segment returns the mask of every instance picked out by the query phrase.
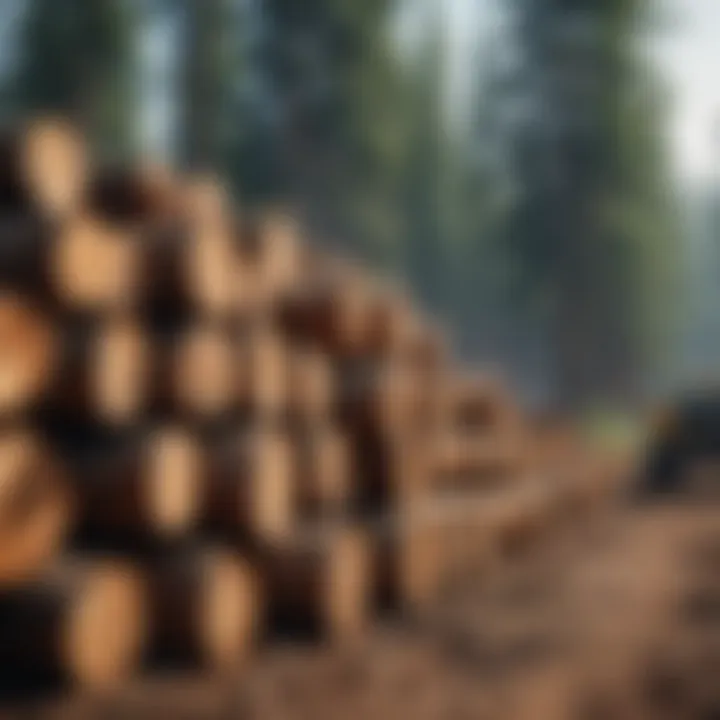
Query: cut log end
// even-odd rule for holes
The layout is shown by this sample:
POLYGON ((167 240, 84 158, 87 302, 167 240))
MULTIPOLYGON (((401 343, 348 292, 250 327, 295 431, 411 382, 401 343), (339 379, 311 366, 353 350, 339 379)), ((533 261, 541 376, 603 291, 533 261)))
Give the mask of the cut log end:
POLYGON ((94 691, 105 690, 126 680, 136 668, 143 653, 146 630, 145 586, 132 564, 112 559, 83 559, 68 555, 30 583, 3 595, 3 612, 1 616, 3 642, 0 646, 4 677, 29 684, 60 681, 94 691))
POLYGON ((234 667, 246 658, 258 629, 260 608, 258 579, 248 564, 235 557, 225 554, 218 554, 206 568, 202 591, 200 630, 206 664, 217 669, 234 667))
POLYGON ((148 522, 156 534, 167 536, 180 534, 193 525, 199 514, 201 490, 200 486, 201 468, 200 452, 193 439, 181 430, 166 429, 156 431, 148 443, 146 451, 146 469, 143 504, 146 509, 148 522))
POLYGON ((126 233, 89 216, 81 216, 68 223, 63 229, 54 246, 54 255, 50 260, 55 292, 62 302, 73 309, 86 310, 106 310, 130 306, 137 295, 139 274, 139 248, 126 233))
POLYGON ((13 585, 27 580, 40 571, 60 550, 63 537, 69 529, 72 517, 73 502, 59 470, 34 437, 21 433, 16 433, 0 438, 0 585, 13 585))
POLYGON ((159 662, 175 665, 192 665, 215 671, 234 669, 247 658, 257 635, 261 610, 261 594, 257 577, 252 567, 241 557, 227 551, 210 548, 163 559, 151 569, 149 581, 151 602, 152 654, 159 662))
POLYGON ((113 439, 106 448, 99 448, 77 457, 75 478, 82 502, 81 535, 86 542, 131 545, 138 542, 175 539, 190 531, 199 518, 201 487, 200 452, 193 437, 183 430, 172 426, 160 426, 148 433, 133 433, 128 437, 113 439))
POLYGON ((34 204, 52 216, 65 216, 79 206, 84 191, 88 170, 88 161, 83 143, 79 135, 71 125, 59 119, 46 119, 31 123, 25 128, 20 159, 20 171, 24 178, 34 204))
POLYGON ((505 388, 498 379, 490 375, 480 375, 469 373, 464 373, 449 379, 445 391, 445 411, 448 424, 458 429, 481 431, 504 425, 510 428, 515 420, 515 410, 505 388))
POLYGON ((52 379, 57 352, 56 336, 50 325, 42 315, 23 302, 21 298, 10 295, 0 296, 0 414, 12 414, 19 411, 39 398, 52 379))
POLYGON ((522 445, 514 436, 501 432, 494 432, 487 435, 465 434, 456 432, 440 433, 436 436, 432 456, 432 472, 437 474, 438 480, 446 480, 452 485, 455 477, 460 485, 463 477, 471 482, 475 476, 480 486, 484 480, 491 481, 493 477, 499 482, 506 482, 519 475, 523 465, 522 445))
POLYGON ((287 347, 278 332, 272 327, 262 324, 261 326, 251 329, 241 343, 239 355, 240 365, 236 384, 240 400, 240 405, 250 412, 262 417, 278 417, 286 407, 288 391, 288 358, 287 347))
POLYGON ((366 625, 370 567, 367 538, 358 532, 347 529, 334 538, 333 545, 327 559, 327 571, 324 613, 329 634, 334 639, 353 642, 359 639, 366 625))
POLYGON ((332 367, 327 358, 318 352, 301 348, 293 348, 288 357, 288 378, 287 382, 288 394, 288 404, 291 415, 301 420, 313 422, 323 420, 330 417, 333 409, 334 393, 334 381, 332 367))
POLYGON ((274 295, 280 295, 285 292, 298 280, 302 267, 302 248, 299 237, 299 231, 297 225, 289 215, 278 211, 268 213, 260 219, 257 242, 257 250, 261 273, 266 284, 274 295))
POLYGON ((380 561, 381 565, 379 583, 381 602, 390 604, 403 610, 413 612, 421 612, 428 608, 436 599, 439 591, 440 565, 439 543, 441 539, 436 529, 428 521, 421 525, 409 525, 398 528, 391 538, 386 538, 382 545, 380 561))
POLYGON ((377 376, 375 385, 370 394, 370 420, 373 426, 384 432, 401 432, 414 426, 419 421, 418 412, 420 405, 420 396, 427 388, 417 387, 416 378, 403 367, 391 364, 387 364, 377 376))
POLYGON ((97 564, 87 571, 83 584, 70 603, 61 641, 62 653, 62 663, 69 678, 79 685, 100 688, 114 685, 128 677, 137 665, 142 652, 145 633, 145 612, 144 591, 138 575, 133 568, 117 563, 97 564))
POLYGON ((414 314, 408 297, 396 288, 379 283, 369 299, 368 340, 369 346, 376 355, 387 356, 400 354, 409 352, 410 346, 418 331, 418 319, 414 314))
POLYGON ((137 418, 144 406, 148 390, 149 366, 149 351, 144 334, 135 323, 128 321, 121 321, 109 324, 101 329, 95 340, 95 356, 90 359, 91 385, 90 391, 93 414, 100 419, 113 424, 124 424, 137 418))
POLYGON ((220 180, 210 175, 198 175, 188 180, 180 191, 184 211, 194 226, 218 227, 227 226, 229 222, 230 204, 229 198, 220 180))
POLYGON ((236 257, 233 235, 233 222, 229 199, 221 183, 211 176, 199 176, 191 179, 179 190, 182 204, 179 209, 186 219, 190 231, 184 265, 185 278, 191 302, 201 313, 211 316, 227 316, 235 311, 236 297, 236 257))
POLYGON ((297 439, 296 463, 298 483, 298 501, 301 514, 308 518, 339 516, 349 505, 351 490, 350 449, 346 438, 339 433, 329 429, 318 429, 307 433, 302 433, 297 439))
POLYGON ((227 230, 222 227, 202 225, 193 232, 188 245, 188 250, 185 260, 185 269, 191 302, 201 312, 208 316, 228 316, 234 312, 237 297, 236 280, 236 259, 231 236, 227 230))
POLYGON ((208 499, 206 519, 213 530, 220 530, 228 535, 253 540, 265 541, 283 537, 288 534, 294 513, 292 463, 291 451, 285 436, 266 429, 242 432, 239 436, 224 437, 212 443, 208 451, 209 477, 208 499))
POLYGON ((366 353, 371 335, 372 303, 365 278, 352 266, 340 263, 330 263, 315 277, 308 277, 289 294, 283 304, 283 322, 290 333, 298 338, 316 343, 325 350, 340 356, 350 356, 366 353))
POLYGON ((254 457, 255 473, 247 479, 250 483, 250 517, 255 535, 267 539, 286 537, 292 521, 293 513, 293 495, 292 491, 293 477, 293 461, 291 449, 285 437, 269 433, 259 433, 253 440, 254 446, 252 452, 254 457))
POLYGON ((366 624, 369 598, 369 549, 366 536, 354 528, 335 526, 309 536, 294 538, 290 541, 267 548, 262 567, 267 574, 270 614, 278 629, 304 633, 308 630, 335 644, 353 644, 358 641, 366 624))
POLYGON ((191 331, 181 338, 175 349, 173 373, 173 393, 178 409, 194 415, 207 417, 221 414, 230 408, 233 402, 234 365, 231 345, 223 335, 208 328, 201 327, 191 331))
POLYGON ((143 163, 136 167, 105 167, 95 174, 90 184, 86 206, 91 211, 105 221, 128 231, 132 231, 155 222, 174 213, 178 207, 176 183, 171 171, 164 166, 151 163, 143 163))

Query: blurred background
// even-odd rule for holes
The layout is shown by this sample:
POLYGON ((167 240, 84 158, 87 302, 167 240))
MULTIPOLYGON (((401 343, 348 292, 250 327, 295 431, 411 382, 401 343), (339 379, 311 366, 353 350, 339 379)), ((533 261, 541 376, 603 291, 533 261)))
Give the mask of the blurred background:
MULTIPOLYGON (((690 386, 712 387, 720 360, 720 171, 720 86, 712 77, 720 62, 720 1, 710 0, 0 0, 0 121, 49 112, 71 116, 84 128, 101 163, 150 161, 222 176, 242 213, 269 207, 291 211, 311 242, 355 258, 410 287, 424 309, 440 320, 465 363, 497 368, 525 407, 542 415, 511 477, 529 481, 507 500, 482 477, 458 503, 497 492, 509 520, 498 546, 484 544, 486 515, 446 520, 438 536, 455 553, 483 546, 491 579, 463 570, 475 593, 436 612, 423 624, 381 627, 365 655, 341 659, 332 654, 264 655, 224 697, 188 682, 167 686, 180 717, 333 717, 357 704, 355 717, 618 718, 718 718, 720 547, 716 507, 703 501, 656 509, 627 501, 640 474, 648 474, 650 490, 668 491, 688 458, 711 456, 706 473, 720 479, 720 388, 649 428, 644 411, 690 386), (646 428, 658 436, 648 464, 640 453, 598 453, 564 428, 565 414, 620 433, 639 449, 646 428), (582 700, 583 713, 558 712, 563 695, 582 700), (548 527, 559 537, 535 554, 535 538, 548 527), (619 706, 609 705, 604 680, 620 686, 619 706), (327 715, 315 711, 317 699, 326 701, 327 715), (643 703, 632 705, 630 684, 643 703)), ((120 709, 94 717, 156 717, 158 704, 132 687, 120 709)), ((421 567, 443 564, 435 536, 419 549, 402 535, 391 540, 421 567)), ((177 478, 164 466, 155 471, 168 498, 177 478)), ((389 479, 406 466, 382 446, 389 479)), ((154 487, 153 470, 136 483, 154 487)), ((102 512, 114 503, 99 495, 102 512)))
POLYGON ((464 357, 501 366, 530 406, 577 411, 635 408, 667 389, 708 373, 720 355, 720 319, 715 312, 719 255, 715 229, 718 92, 708 78, 716 62, 720 9, 713 0, 354 0, 4 0, 0 5, 0 64, 3 113, 9 116, 42 110, 69 112, 81 120, 106 158, 143 155, 188 168, 210 168, 225 175, 244 207, 271 204, 292 208, 316 241, 360 257, 411 285, 426 308, 447 322, 464 357))

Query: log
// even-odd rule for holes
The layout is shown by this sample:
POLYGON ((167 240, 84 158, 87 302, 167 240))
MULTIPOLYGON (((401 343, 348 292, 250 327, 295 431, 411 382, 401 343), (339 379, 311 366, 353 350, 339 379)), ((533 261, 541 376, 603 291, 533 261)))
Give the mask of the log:
POLYGON ((37 403, 51 384, 58 357, 58 339, 48 319, 23 298, 11 293, 2 293, 0 297, 0 415, 5 416, 15 415, 37 403))
POLYGON ((229 200, 221 184, 210 177, 196 177, 186 183, 183 193, 185 203, 184 214, 188 222, 189 232, 183 256, 183 271, 191 304, 200 313, 207 316, 230 316, 235 310, 238 255, 235 246, 235 221, 232 215, 229 200))
POLYGON ((257 317, 265 317, 271 314, 272 308, 271 302, 272 298, 264 279, 258 270, 256 262, 241 250, 236 258, 233 271, 234 303, 235 315, 243 322, 250 322, 257 317))
POLYGON ((73 520, 74 500, 62 471, 47 449, 31 434, 19 430, 0 435, 0 586, 10 586, 28 581, 42 571, 61 550, 63 540, 69 531, 73 520))
POLYGON ((293 633, 310 631, 333 643, 344 644, 357 642, 366 628, 370 598, 370 548, 367 537, 358 529, 350 527, 333 527, 309 536, 293 538, 290 542, 268 546, 262 554, 260 568, 264 572, 271 623, 280 631, 293 633))
POLYGON ((433 487, 445 489, 456 489, 462 487, 479 489, 483 488, 492 488, 512 481, 515 477, 519 477, 526 467, 522 446, 515 436, 499 432, 478 436, 446 431, 438 433, 434 438, 433 458, 432 463, 433 487))
POLYGON ((320 346, 325 352, 342 357, 362 355, 368 348, 372 307, 368 284, 355 267, 341 263, 328 264, 292 290, 282 304, 280 315, 286 331, 298 340, 311 342, 320 346))
POLYGON ((49 263, 52 280, 52 295, 58 299, 62 306, 73 310, 89 312, 104 312, 131 307, 137 300, 140 276, 140 250, 131 233, 88 214, 75 217, 61 228, 57 237, 50 247, 49 263))
POLYGON ((92 420, 102 424, 118 426, 137 422, 148 404, 151 376, 150 347, 143 329, 130 317, 117 317, 98 324, 85 325, 67 333, 64 360, 55 378, 50 400, 51 410, 79 420, 92 420))
POLYGON ((554 493, 543 484, 536 483, 535 485, 525 484, 524 492, 517 494, 515 501, 502 518, 502 522, 497 529, 496 544, 498 550, 504 558, 514 558, 530 552, 543 538, 556 530, 556 510, 554 493))
POLYGON ((230 234, 222 229, 202 225, 196 226, 179 214, 148 226, 139 233, 143 250, 142 291, 142 304, 151 309, 154 314, 169 317, 192 317, 204 320, 232 318, 237 313, 236 302, 237 290, 235 285, 238 280, 236 268, 237 259, 230 234))
POLYGON ((389 364, 371 367, 366 372, 362 372, 357 378, 357 383, 351 389, 350 403, 355 407, 350 409, 363 426, 376 429, 380 433, 390 434, 399 430, 402 432, 416 422, 418 418, 415 409, 419 389, 412 376, 405 368, 389 364))
POLYGON ((297 282, 303 270, 304 254, 297 224, 287 213, 276 211, 267 211, 254 218, 246 227, 243 235, 244 253, 252 264, 258 276, 262 278, 263 288, 269 299, 280 298, 297 282))
POLYGON ((129 229, 136 229, 151 222, 173 210, 171 206, 172 186, 169 173, 159 167, 141 166, 139 167, 104 167, 95 172, 89 183, 85 206, 95 215, 107 223, 129 229))
POLYGON ((430 515, 435 518, 437 544, 442 555, 441 586, 446 587, 465 584, 471 576, 477 577, 483 572, 522 552, 527 552, 541 538, 543 531, 551 527, 552 495, 545 485, 529 479, 524 480, 490 495, 484 493, 460 492, 440 500, 435 500, 430 515))
POLYGON ((180 188, 181 205, 180 209, 196 228, 200 226, 219 228, 223 227, 228 228, 233 221, 231 200, 221 180, 211 175, 196 174, 186 179, 182 184, 180 188))
POLYGON ((517 409, 502 386, 493 378, 467 374, 460 374, 446 379, 444 392, 441 396, 440 422, 434 438, 435 476, 439 487, 491 487, 520 475, 528 469, 530 446, 517 409))
POLYGON ((288 349, 281 334, 270 323, 261 320, 242 331, 237 343, 237 371, 235 375, 235 385, 240 409, 245 415, 254 419, 278 419, 286 413, 288 394, 288 349))
POLYGON ((180 428, 168 426, 145 431, 139 430, 121 434, 111 434, 98 438, 89 438, 84 448, 65 447, 65 454, 71 458, 80 505, 79 534, 83 542, 133 545, 147 541, 171 540, 189 533, 200 519, 202 491, 202 458, 200 449, 192 436, 180 428))
POLYGON ((189 241, 185 256, 185 270, 188 288, 188 294, 193 305, 199 312, 208 316, 228 316, 234 312, 236 295, 235 283, 237 278, 235 273, 236 257, 231 237, 228 232, 210 227, 202 227, 195 230, 189 241))
POLYGON ((293 461, 291 448, 285 436, 270 429, 258 428, 220 434, 206 442, 207 492, 205 511, 205 519, 208 530, 226 537, 257 542, 285 536, 289 532, 293 518, 293 461))
POLYGON ((303 425, 317 424, 333 416, 335 401, 335 378, 332 364, 326 356, 311 348, 295 346, 290 349, 287 362, 288 369, 287 388, 287 402, 289 415, 292 420, 303 425))
POLYGON ((394 287, 384 284, 378 284, 374 288, 371 300, 368 336, 368 342, 372 355, 384 357, 399 355, 409 347, 419 330, 419 320, 416 316, 409 297, 394 287))
POLYGON ((330 427, 316 426, 312 428, 297 431, 294 435, 295 476, 297 487, 296 495, 299 516, 305 519, 326 519, 339 516, 348 511, 352 497, 350 458, 350 449, 346 438, 338 431, 330 427))
POLYGON ((375 600, 381 608, 413 613, 424 612, 437 600, 441 590, 442 555, 437 530, 427 519, 423 522, 408 522, 404 516, 394 527, 382 529, 375 542, 374 573, 375 600))
POLYGON ((461 373, 447 379, 445 391, 445 403, 446 422, 449 427, 461 431, 477 433, 501 427, 506 431, 517 430, 519 419, 517 411, 501 383, 495 377, 468 373, 461 373))
POLYGON ((145 633, 145 613, 143 584, 135 568, 127 563, 115 560, 81 559, 72 557, 65 559, 41 578, 2 597, 0 619, 0 663, 3 680, 12 678, 16 682, 59 680, 93 690, 107 689, 127 680, 136 668, 142 656, 145 633))
POLYGON ((447 368, 449 361, 449 350, 448 341, 442 327, 428 322, 423 323, 415 317, 409 336, 399 352, 409 366, 417 369, 436 380, 447 368))
POLYGON ((226 316, 234 311, 236 254, 234 249, 233 228, 222 208, 222 202, 213 196, 222 191, 207 179, 194 179, 181 183, 162 167, 145 165, 140 167, 107 170, 94 178, 89 205, 95 214, 134 237, 141 253, 139 303, 157 312, 179 314, 191 312, 200 317, 226 316))
POLYGON ((95 215, 109 224, 122 227, 127 230, 136 230, 178 213, 182 205, 178 183, 168 168, 154 164, 143 163, 138 166, 106 167, 99 169, 90 180, 85 206, 95 215))
POLYGON ((351 451, 352 493, 353 501, 362 513, 407 512, 426 497, 430 491, 433 467, 433 445, 422 436, 398 435, 391 438, 380 434, 360 432, 350 435, 351 451))
POLYGON ((88 161, 82 140, 76 130, 63 120, 51 118, 32 121, 4 131, 0 139, 0 204, 4 212, 29 212, 55 219, 66 217, 78 208, 82 198, 87 177, 88 161))
POLYGON ((439 556, 436 583, 436 593, 440 594, 451 587, 465 584, 479 578, 491 568, 498 558, 502 542, 502 534, 507 515, 514 504, 513 496, 508 502, 505 492, 489 495, 485 493, 462 490, 441 499, 434 499, 433 504, 426 509, 430 522, 436 550, 439 556))
POLYGON ((244 558, 227 551, 212 549, 201 549, 174 556, 166 556, 150 565, 148 575, 150 602, 150 654, 154 661, 164 664, 196 667, 217 672, 233 669, 246 660, 258 635, 262 612, 260 584, 256 572, 244 558))
POLYGON ((194 325, 187 328, 173 329, 159 340, 156 352, 155 392, 154 405, 157 411, 172 416, 204 421, 228 414, 233 410, 236 404, 235 391, 235 358, 231 341, 221 330, 209 325, 194 325))
POLYGON ((340 382, 340 416, 343 423, 350 428, 387 436, 405 435, 411 432, 425 432, 435 428, 440 421, 441 408, 438 403, 438 389, 426 376, 401 362, 372 360, 350 361, 341 365, 339 372, 340 382))
POLYGON ((0 281, 7 286, 31 295, 39 301, 62 309, 81 313, 113 310, 130 306, 137 297, 139 270, 139 247, 128 233, 88 213, 78 212, 60 224, 48 222, 37 216, 25 215, 5 215, 0 222, 0 281))
POLYGON ((383 607, 423 612, 440 600, 446 592, 479 579, 508 557, 529 548, 537 541, 548 521, 547 498, 540 488, 534 489, 526 484, 517 484, 511 488, 490 495, 465 490, 443 497, 426 497, 400 516, 388 527, 381 527, 377 545, 376 565, 378 598, 383 607))

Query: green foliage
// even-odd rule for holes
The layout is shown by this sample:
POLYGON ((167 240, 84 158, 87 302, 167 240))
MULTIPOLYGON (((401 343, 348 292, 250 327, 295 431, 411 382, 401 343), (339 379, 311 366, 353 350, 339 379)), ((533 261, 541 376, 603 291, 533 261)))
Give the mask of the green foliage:
POLYGON ((235 6, 233 0, 181 0, 182 17, 181 86, 179 109, 180 123, 179 147, 182 164, 189 168, 221 169, 230 145, 232 103, 235 79, 241 68, 235 50, 238 27, 235 21, 235 6))
POLYGON ((668 327, 669 274, 673 266, 673 228, 671 195, 663 156, 662 121, 665 116, 652 72, 640 55, 648 5, 640 0, 615 0, 607 3, 515 0, 515 26, 522 59, 515 79, 527 112, 515 123, 511 137, 513 175, 518 188, 518 202, 508 217, 505 234, 527 305, 528 322, 541 322, 547 328, 546 343, 554 351, 552 387, 560 402, 572 408, 606 398, 631 400, 652 372, 649 361, 661 352, 661 330, 668 327))
POLYGON ((88 130, 100 151, 110 154, 124 154, 134 144, 135 104, 132 91, 134 50, 133 8, 128 0, 62 0, 28 0, 20 28, 19 57, 11 83, 11 94, 15 107, 21 112, 57 112, 76 117, 88 130))
POLYGON ((265 0, 260 6, 256 26, 250 28, 252 65, 244 107, 246 129, 237 153, 237 178, 246 195, 289 202, 300 212, 316 234, 332 242, 339 242, 366 257, 387 265, 397 256, 399 177, 403 138, 399 112, 402 107, 403 88, 387 34, 390 3, 385 0, 357 3, 344 0, 309 0, 300 4, 291 0, 265 0))
POLYGON ((439 309, 446 305, 448 289, 445 285, 449 268, 449 246, 444 246, 445 222, 443 202, 443 185, 450 170, 449 143, 445 142, 446 123, 443 114, 443 96, 446 59, 442 23, 435 22, 420 48, 409 82, 410 96, 406 115, 407 153, 404 170, 403 185, 405 205, 406 263, 407 272, 422 299, 431 307, 439 309))
POLYGON ((627 397, 657 375, 672 319, 676 236, 672 196, 664 155, 665 98, 642 53, 643 33, 650 31, 652 0, 513 0, 505 5, 513 30, 472 53, 463 72, 476 82, 466 118, 448 113, 450 45, 444 3, 385 0, 21 0, 24 6, 10 96, 19 110, 51 110, 78 115, 105 154, 124 154, 133 146, 137 119, 133 85, 139 22, 178 26, 177 156, 185 167, 210 167, 227 174, 245 204, 280 203, 294 209, 315 239, 405 276, 427 308, 451 320, 467 355, 501 361, 570 407, 627 397), (402 11, 414 13, 421 31, 412 52, 402 55, 393 23, 402 11))

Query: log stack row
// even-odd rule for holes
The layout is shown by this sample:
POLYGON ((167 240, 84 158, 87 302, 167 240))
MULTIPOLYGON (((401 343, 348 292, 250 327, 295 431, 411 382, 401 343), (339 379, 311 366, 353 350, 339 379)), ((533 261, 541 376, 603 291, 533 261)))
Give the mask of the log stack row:
POLYGON ((97 168, 75 130, 59 120, 42 120, 12 130, 0 143, 0 677, 54 677, 97 687, 116 683, 145 663, 189 664, 218 672, 236 667, 269 630, 310 631, 331 642, 356 641, 377 601, 408 608, 428 605, 454 576, 476 569, 479 558, 516 543, 540 515, 545 498, 526 491, 521 418, 497 383, 451 370, 442 334, 415 307, 403 291, 301 241, 293 221, 278 212, 238 218, 220 184, 206 178, 180 178, 154 167, 97 168))

